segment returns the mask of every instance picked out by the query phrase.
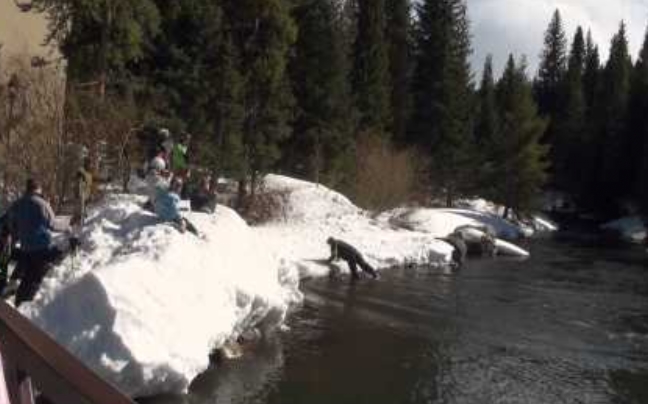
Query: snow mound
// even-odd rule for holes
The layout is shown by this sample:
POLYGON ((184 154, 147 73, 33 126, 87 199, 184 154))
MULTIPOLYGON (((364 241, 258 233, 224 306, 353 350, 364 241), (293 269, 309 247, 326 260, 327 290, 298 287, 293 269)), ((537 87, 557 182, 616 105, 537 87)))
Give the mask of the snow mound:
POLYGON ((537 231, 544 232, 553 232, 559 230, 559 226, 555 223, 546 218, 535 215, 533 218, 533 224, 537 231))
POLYGON ((328 237, 334 237, 348 242, 360 250, 368 262, 378 269, 402 265, 437 265, 449 262, 453 247, 445 242, 438 240, 435 235, 396 227, 380 218, 373 218, 370 213, 359 208, 343 195, 324 186, 275 175, 270 175, 265 178, 265 189, 269 192, 281 192, 285 194, 284 218, 279 220, 259 226, 257 230, 279 257, 283 257, 297 269, 302 277, 325 276, 332 270, 347 272, 346 264, 330 265, 325 262, 329 255, 329 248, 326 242, 328 237))
POLYGON ((625 240, 636 243, 640 243, 647 239, 647 229, 641 217, 637 216, 628 216, 602 225, 600 229, 617 232, 625 240))
POLYGON ((141 209, 142 198, 121 195, 113 197, 92 212, 82 235, 83 249, 76 258, 69 258, 50 273, 35 301, 21 308, 22 312, 89 366, 131 395, 136 396, 185 391, 192 379, 208 367, 210 352, 252 329, 268 331, 282 324, 289 305, 303 298, 298 290, 298 274, 265 248, 258 236, 233 210, 219 206, 215 215, 187 213, 187 217, 206 235, 204 239, 188 234, 181 234, 171 225, 160 223, 154 215, 141 209))
POLYGON ((278 175, 267 175, 264 179, 264 187, 266 191, 284 194, 288 199, 283 208, 281 220, 293 224, 304 224, 323 221, 336 220, 341 216, 363 215, 363 211, 352 203, 347 197, 324 186, 309 182, 278 175))
POLYGON ((382 220, 386 220, 395 225, 416 231, 419 231, 431 234, 437 237, 443 237, 453 232, 457 227, 465 225, 485 225, 491 228, 495 233, 497 237, 511 240, 520 238, 524 235, 519 227, 507 221, 496 215, 490 213, 465 209, 435 209, 413 208, 400 208, 381 215, 382 220))

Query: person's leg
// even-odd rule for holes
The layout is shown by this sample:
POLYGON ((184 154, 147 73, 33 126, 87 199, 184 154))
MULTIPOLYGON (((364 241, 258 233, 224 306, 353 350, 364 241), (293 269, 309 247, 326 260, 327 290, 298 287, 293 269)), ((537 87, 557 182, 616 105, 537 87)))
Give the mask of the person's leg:
POLYGON ((347 262, 348 265, 351 272, 351 278, 355 280, 360 278, 358 272, 356 261, 352 259, 348 259, 347 262))
POLYGON ((358 263, 362 269, 362 270, 370 275, 375 279, 378 277, 377 273, 374 268, 369 265, 364 259, 362 259, 358 261, 358 263))
POLYGON ((185 223, 185 226, 186 230, 193 234, 197 236, 199 236, 199 233, 197 229, 190 221, 185 218, 186 219, 183 219, 185 223))
POLYGON ((24 302, 33 300, 40 287, 43 280, 51 267, 63 259, 65 252, 57 248, 53 248, 46 251, 38 252, 30 254, 23 258, 24 265, 22 280, 16 293, 15 302, 15 306, 17 307, 24 302))
POLYGON ((20 248, 13 248, 11 261, 17 262, 15 266, 10 278, 10 282, 19 282, 25 269, 25 266, 20 264, 23 254, 20 248))
POLYGON ((18 264, 19 267, 22 267, 21 272, 22 272, 21 281, 15 296, 15 307, 19 307, 23 303, 32 300, 38 290, 45 275, 47 266, 46 264, 45 253, 36 253, 24 254, 18 264))
POLYGON ((185 220, 181 218, 177 218, 170 223, 173 223, 175 225, 180 233, 185 233, 187 229, 186 226, 186 222, 185 220))

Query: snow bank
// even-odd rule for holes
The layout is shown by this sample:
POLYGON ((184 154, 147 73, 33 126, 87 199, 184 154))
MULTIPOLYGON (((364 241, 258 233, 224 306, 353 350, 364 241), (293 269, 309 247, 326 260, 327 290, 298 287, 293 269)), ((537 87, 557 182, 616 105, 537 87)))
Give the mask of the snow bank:
MULTIPOLYGON (((436 239, 434 235, 398 228, 387 222, 374 218, 367 212, 357 207, 346 197, 323 186, 276 175, 270 175, 265 177, 265 189, 270 192, 283 192, 286 196, 287 202, 281 216, 257 229, 274 251, 276 255, 284 258, 299 270, 302 277, 327 275, 332 268, 323 261, 329 256, 329 248, 326 242, 327 237, 335 237, 351 243, 361 251, 369 263, 379 269, 400 265, 410 265, 439 264, 449 262, 453 248, 448 244, 436 239)), ((346 265, 342 264, 335 269, 347 271, 346 265)))
MULTIPOLYGON (((459 226, 468 224, 491 226, 501 238, 516 239, 522 236, 520 228, 491 213, 465 209, 398 209, 373 217, 370 213, 355 206, 348 198, 323 186, 276 175, 270 175, 265 178, 265 189, 270 192, 279 192, 285 195, 286 201, 283 211, 275 220, 257 229, 276 253, 297 267, 302 277, 327 275, 331 268, 323 261, 330 255, 326 239, 330 236, 344 240, 355 246, 364 254, 367 261, 378 269, 401 265, 437 265, 449 262, 452 249, 451 245, 437 239, 446 236, 459 226)), ((509 249, 513 253, 526 256, 527 252, 520 249, 509 249)), ((342 264, 338 269, 346 271, 346 265, 342 264)))
POLYGON ((465 225, 485 225, 491 228, 497 237, 510 240, 520 238, 524 235, 519 227, 509 222, 494 214, 486 212, 466 209, 433 209, 411 208, 401 208, 381 215, 383 220, 387 220, 395 225, 417 231, 421 231, 432 234, 437 237, 442 237, 447 235, 453 231, 457 227, 465 225))
POLYGON ((192 379, 208 367, 208 354, 252 327, 265 330, 281 325, 290 303, 301 300, 297 273, 283 265, 264 246, 257 236, 236 213, 221 206, 215 215, 188 214, 189 219, 206 235, 205 239, 180 233, 170 225, 159 223, 156 217, 140 208, 142 199, 132 196, 117 196, 92 212, 82 236, 84 248, 75 260, 69 259, 50 273, 34 303, 21 307, 21 311, 89 366, 134 396, 184 391, 192 379))
POLYGON ((538 231, 543 232, 551 232, 558 231, 559 227, 557 224, 546 218, 538 216, 533 216, 533 222, 534 226, 538 231))
POLYGON ((641 217, 637 216, 629 216, 605 224, 601 226, 602 230, 612 231, 616 232, 625 240, 636 243, 641 243, 646 239, 647 231, 644 223, 641 217))

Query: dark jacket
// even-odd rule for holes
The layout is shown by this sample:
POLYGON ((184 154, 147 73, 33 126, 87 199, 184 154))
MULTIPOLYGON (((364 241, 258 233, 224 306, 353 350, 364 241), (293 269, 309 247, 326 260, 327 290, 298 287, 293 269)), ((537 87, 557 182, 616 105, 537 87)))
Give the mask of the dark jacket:
POLYGON ((467 252, 467 246, 465 241, 458 233, 453 233, 442 239, 454 247, 452 258, 453 262, 454 262, 460 266, 464 264, 466 258, 467 252))
POLYGON ((52 231, 63 232, 69 230, 69 226, 65 224, 61 224, 56 221, 54 213, 49 203, 37 194, 26 194, 12 205, 7 214, 8 222, 12 232, 20 243, 22 252, 34 252, 47 250, 52 247, 52 231))
POLYGON ((332 261, 339 259, 356 261, 363 261, 362 254, 355 248, 349 244, 343 241, 335 239, 329 239, 329 242, 331 253, 329 260, 332 261))

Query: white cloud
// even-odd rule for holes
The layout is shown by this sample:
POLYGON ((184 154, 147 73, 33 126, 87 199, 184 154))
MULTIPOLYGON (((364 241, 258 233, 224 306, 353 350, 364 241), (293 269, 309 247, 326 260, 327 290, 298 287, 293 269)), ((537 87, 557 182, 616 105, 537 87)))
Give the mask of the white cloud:
POLYGON ((570 44, 576 28, 579 24, 586 30, 591 29, 595 42, 599 45, 603 60, 607 59, 610 41, 622 20, 626 21, 632 54, 635 59, 643 41, 646 27, 648 23, 648 1, 642 0, 468 0, 469 15, 471 22, 474 53, 471 60, 476 71, 481 70, 486 54, 493 54, 496 71, 500 72, 510 52, 519 55, 527 55, 530 66, 529 73, 534 75, 537 69, 538 58, 542 48, 544 33, 556 7, 560 10, 570 44))

